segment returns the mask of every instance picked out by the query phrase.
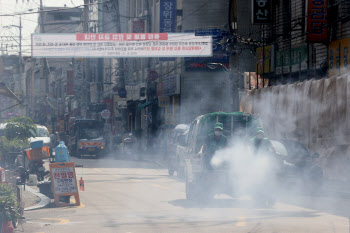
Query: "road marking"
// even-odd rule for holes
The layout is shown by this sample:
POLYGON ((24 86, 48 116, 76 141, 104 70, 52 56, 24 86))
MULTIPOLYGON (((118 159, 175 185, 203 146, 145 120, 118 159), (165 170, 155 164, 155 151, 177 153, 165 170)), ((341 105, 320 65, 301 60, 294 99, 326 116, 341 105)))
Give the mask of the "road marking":
POLYGON ((136 179, 130 179, 130 181, 141 182, 143 181, 136 179))
POLYGON ((152 184, 152 186, 160 188, 165 190, 169 190, 168 189, 167 187, 155 184, 152 184))
POLYGON ((71 221, 67 219, 53 218, 41 218, 44 220, 58 221, 60 222, 57 224, 62 224, 60 225, 66 224, 71 221))
POLYGON ((100 172, 105 173, 109 175, 111 175, 119 177, 121 175, 111 173, 105 172, 99 169, 95 168, 93 170, 100 172))
MULTIPOLYGON (((82 208, 87 207, 81 202, 80 201, 80 206, 75 207, 78 209, 78 208, 82 208)), ((73 199, 70 200, 74 205, 76 202, 74 197, 73 199)))
POLYGON ((235 225, 235 226, 242 227, 246 226, 246 224, 245 217, 238 217, 238 221, 235 225))

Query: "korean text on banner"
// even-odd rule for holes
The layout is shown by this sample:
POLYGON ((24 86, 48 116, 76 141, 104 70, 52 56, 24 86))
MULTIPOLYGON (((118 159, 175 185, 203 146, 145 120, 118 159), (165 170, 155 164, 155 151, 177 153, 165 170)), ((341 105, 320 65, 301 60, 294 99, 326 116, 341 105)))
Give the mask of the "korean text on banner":
POLYGON ((309 0, 308 3, 308 16, 307 31, 308 35, 307 36, 307 40, 310 42, 324 42, 328 41, 327 36, 327 0, 309 0))
POLYGON ((41 34, 32 34, 32 56, 35 57, 199 57, 208 57, 212 56, 212 36, 197 36, 193 33, 116 33, 89 33, 67 34, 53 34, 43 33, 41 34))

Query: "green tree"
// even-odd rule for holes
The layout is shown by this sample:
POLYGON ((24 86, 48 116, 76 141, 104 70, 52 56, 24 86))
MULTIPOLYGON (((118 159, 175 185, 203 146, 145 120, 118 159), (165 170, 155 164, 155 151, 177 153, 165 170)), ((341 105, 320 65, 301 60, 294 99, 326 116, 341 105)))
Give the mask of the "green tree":
POLYGON ((37 128, 33 122, 31 118, 22 116, 20 117, 13 117, 5 123, 7 123, 4 132, 5 137, 9 140, 15 140, 13 139, 21 140, 24 142, 28 142, 28 138, 32 137, 32 132, 36 132, 37 128))
POLYGON ((23 149, 29 146, 29 138, 32 137, 32 132, 35 132, 37 129, 31 118, 25 117, 14 117, 6 122, 6 126, 4 130, 4 136, 0 137, 0 159, 6 163, 10 165, 14 165, 15 159, 18 154, 10 152, 19 152, 23 149))

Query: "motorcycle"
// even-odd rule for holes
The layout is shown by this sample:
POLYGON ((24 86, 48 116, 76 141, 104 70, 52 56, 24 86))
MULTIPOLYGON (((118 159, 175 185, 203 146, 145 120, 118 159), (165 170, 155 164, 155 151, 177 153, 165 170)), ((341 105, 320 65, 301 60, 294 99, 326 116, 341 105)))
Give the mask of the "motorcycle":
MULTIPOLYGON (((44 164, 42 160, 37 160, 39 161, 31 161, 28 166, 28 174, 36 174, 37 176, 38 181, 40 181, 44 180, 44 177, 49 173, 47 172, 46 172, 44 167, 43 164, 44 164)), ((29 177, 28 178, 29 180, 29 177)))

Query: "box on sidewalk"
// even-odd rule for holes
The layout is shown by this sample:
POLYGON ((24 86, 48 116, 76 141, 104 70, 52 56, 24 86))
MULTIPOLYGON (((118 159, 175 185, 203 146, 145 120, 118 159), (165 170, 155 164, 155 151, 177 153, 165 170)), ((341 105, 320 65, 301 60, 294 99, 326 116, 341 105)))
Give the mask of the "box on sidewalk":
POLYGON ((32 142, 31 141, 30 145, 32 149, 36 149, 44 147, 44 145, 43 140, 40 140, 32 142))
POLYGON ((40 148, 39 148, 28 150, 26 152, 28 159, 32 161, 37 160, 45 159, 50 157, 50 154, 49 147, 42 147, 40 148))

